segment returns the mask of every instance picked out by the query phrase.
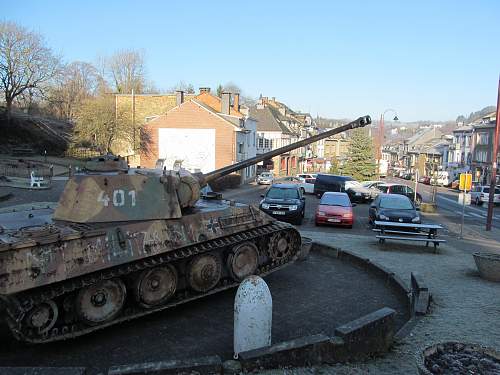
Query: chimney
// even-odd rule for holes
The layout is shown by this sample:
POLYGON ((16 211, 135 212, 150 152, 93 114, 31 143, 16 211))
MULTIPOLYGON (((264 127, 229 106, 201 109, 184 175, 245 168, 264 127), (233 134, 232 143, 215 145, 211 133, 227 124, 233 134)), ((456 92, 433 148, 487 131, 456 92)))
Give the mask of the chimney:
POLYGON ((239 111, 240 109, 239 98, 240 94, 238 93, 234 93, 233 96, 234 96, 233 101, 233 107, 235 111, 239 111))
POLYGON ((184 91, 180 90, 177 90, 176 93, 176 104, 177 106, 181 105, 184 101, 184 91))
POLYGON ((210 90, 212 90, 208 87, 201 87, 199 88, 200 94, 205 93, 210 93, 210 90))
POLYGON ((229 115, 230 113, 230 100, 231 94, 226 92, 224 92, 222 93, 221 104, 221 113, 229 115))

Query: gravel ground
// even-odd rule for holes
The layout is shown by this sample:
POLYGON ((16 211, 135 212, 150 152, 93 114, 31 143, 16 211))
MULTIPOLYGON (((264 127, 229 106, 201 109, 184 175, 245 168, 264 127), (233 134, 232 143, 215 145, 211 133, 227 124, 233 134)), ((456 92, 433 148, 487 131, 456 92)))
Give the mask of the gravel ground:
MULTIPOLYGON (((498 319, 500 315, 500 283, 489 282, 480 278, 471 253, 479 250, 500 251, 498 242, 482 241, 478 238, 462 241, 449 237, 447 244, 440 246, 440 254, 433 254, 431 248, 426 250, 425 246, 391 242, 386 245, 387 250, 382 251, 374 238, 313 232, 302 232, 302 234, 321 242, 342 248, 379 262, 392 270, 409 283, 410 273, 415 271, 421 274, 428 285, 433 296, 433 302, 430 314, 420 319, 410 334, 394 347, 392 351, 385 356, 361 363, 300 369, 286 370, 286 374, 370 374, 383 375, 416 374, 415 355, 424 347, 441 341, 457 341, 477 343, 498 348, 500 344, 500 325, 498 319)), ((266 371, 265 374, 281 374, 285 370, 266 371)))

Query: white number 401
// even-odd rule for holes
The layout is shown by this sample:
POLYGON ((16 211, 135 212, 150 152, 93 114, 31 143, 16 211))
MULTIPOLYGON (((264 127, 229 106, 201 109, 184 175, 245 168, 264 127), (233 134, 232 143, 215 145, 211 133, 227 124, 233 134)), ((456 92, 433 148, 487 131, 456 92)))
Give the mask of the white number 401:
MULTIPOLYGON (((126 202, 125 195, 125 191, 121 189, 113 190, 112 196, 112 200, 113 206, 118 207, 124 206, 126 202)), ((102 204, 107 208, 111 200, 108 194, 103 191, 101 191, 96 201, 103 203, 102 204)), ((130 204, 133 208, 136 204, 136 194, 135 190, 130 190, 127 195, 130 197, 130 204)))

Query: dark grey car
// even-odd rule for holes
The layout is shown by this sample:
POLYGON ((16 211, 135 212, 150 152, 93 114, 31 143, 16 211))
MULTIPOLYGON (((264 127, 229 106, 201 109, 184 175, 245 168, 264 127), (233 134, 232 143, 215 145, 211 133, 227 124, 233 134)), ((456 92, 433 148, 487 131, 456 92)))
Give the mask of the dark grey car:
POLYGON ((372 226, 375 221, 384 221, 406 223, 413 223, 420 224, 421 220, 420 216, 411 200, 407 196, 392 194, 380 194, 371 204, 369 208, 369 222, 372 226))

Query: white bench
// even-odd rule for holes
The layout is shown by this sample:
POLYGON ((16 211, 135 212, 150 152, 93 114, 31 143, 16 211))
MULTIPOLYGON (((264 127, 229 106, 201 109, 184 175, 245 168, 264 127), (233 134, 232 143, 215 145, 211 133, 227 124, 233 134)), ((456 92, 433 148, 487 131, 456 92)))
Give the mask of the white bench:
POLYGON ((43 177, 36 177, 34 171, 31 171, 30 176, 30 185, 31 187, 35 187, 36 186, 40 188, 41 186, 41 182, 43 181, 43 177))

